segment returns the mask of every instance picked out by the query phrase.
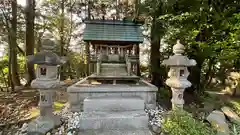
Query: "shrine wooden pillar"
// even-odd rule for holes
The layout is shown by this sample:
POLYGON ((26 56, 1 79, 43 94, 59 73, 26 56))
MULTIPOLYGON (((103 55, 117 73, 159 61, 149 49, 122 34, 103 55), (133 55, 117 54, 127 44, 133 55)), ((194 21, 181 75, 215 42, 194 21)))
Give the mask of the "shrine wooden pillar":
POLYGON ((140 57, 139 53, 140 51, 139 44, 137 44, 136 47, 136 55, 138 56, 137 67, 137 76, 141 76, 140 69, 140 57))
POLYGON ((94 50, 95 52, 95 56, 97 56, 99 52, 98 46, 99 47, 98 45, 95 45, 95 50, 94 50))
MULTIPOLYGON (((89 75, 95 72, 96 67, 96 63, 91 62, 91 58, 92 60, 91 56, 91 52, 89 51, 90 55, 88 56, 90 56, 89 59, 90 63, 89 66, 89 75)), ((92 46, 93 52, 97 53, 96 54, 96 55, 94 54, 95 56, 92 57, 97 57, 98 55, 97 54, 98 53, 97 50, 99 49, 97 49, 99 45, 97 44, 91 44, 92 46)))
POLYGON ((124 48, 120 48, 120 56, 123 57, 124 57, 124 48))
POLYGON ((90 67, 89 69, 90 65, 89 67, 90 63, 90 43, 88 42, 86 42, 85 48, 86 62, 86 75, 89 76, 90 74, 90 67))
POLYGON ((131 55, 131 48, 129 46, 128 51, 128 55, 131 55))
POLYGON ((117 53, 119 56, 120 52, 120 46, 118 44, 117 52, 119 53, 117 53))
POLYGON ((107 45, 106 49, 107 47, 106 52, 107 50, 106 54, 109 55, 109 47, 107 45))

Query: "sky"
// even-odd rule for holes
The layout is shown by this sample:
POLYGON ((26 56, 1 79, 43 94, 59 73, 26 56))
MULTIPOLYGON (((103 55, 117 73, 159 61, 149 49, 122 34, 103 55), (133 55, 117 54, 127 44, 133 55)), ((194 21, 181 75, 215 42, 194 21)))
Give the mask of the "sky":
POLYGON ((23 6, 27 5, 26 4, 26 0, 17 0, 17 3, 23 6))

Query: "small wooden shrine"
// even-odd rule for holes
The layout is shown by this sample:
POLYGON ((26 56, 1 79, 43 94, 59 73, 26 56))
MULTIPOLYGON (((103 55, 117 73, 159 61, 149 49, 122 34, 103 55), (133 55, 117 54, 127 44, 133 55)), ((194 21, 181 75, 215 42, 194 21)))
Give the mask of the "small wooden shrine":
POLYGON ((94 72, 98 72, 97 63, 99 59, 103 63, 115 63, 121 64, 119 63, 126 64, 129 60, 128 74, 130 75, 132 73, 140 76, 139 65, 139 44, 143 42, 144 38, 142 34, 142 30, 140 28, 141 24, 137 24, 131 21, 109 20, 89 20, 85 21, 86 27, 84 33, 83 39, 87 44, 86 53, 87 51, 87 59, 89 64, 89 70, 90 74, 94 72))

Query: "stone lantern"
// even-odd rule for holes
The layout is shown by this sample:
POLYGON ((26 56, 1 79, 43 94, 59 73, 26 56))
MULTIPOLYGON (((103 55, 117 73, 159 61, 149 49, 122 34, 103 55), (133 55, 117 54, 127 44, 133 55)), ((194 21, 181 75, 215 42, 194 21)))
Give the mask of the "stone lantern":
POLYGON ((178 108, 183 108, 184 101, 183 98, 183 94, 185 89, 191 86, 191 84, 187 79, 187 78, 189 75, 189 73, 187 67, 196 65, 196 61, 191 59, 190 61, 186 56, 181 55, 184 53, 184 47, 180 42, 178 39, 176 46, 175 44, 173 47, 173 53, 175 54, 168 59, 163 61, 163 64, 170 67, 170 69, 168 73, 168 77, 170 77, 166 80, 166 84, 171 87, 172 93, 172 101, 171 99, 173 109, 177 107, 178 108))
POLYGON ((51 34, 47 33, 48 34, 44 34, 42 42, 42 47, 40 52, 37 52, 35 56, 28 56, 28 62, 33 64, 37 64, 36 71, 36 79, 32 81, 31 86, 33 88, 39 89, 40 95, 39 107, 40 111, 40 116, 36 119, 29 123, 27 132, 31 134, 32 133, 37 133, 44 134, 56 126, 61 124, 60 119, 61 118, 53 114, 53 97, 55 90, 60 84, 58 69, 59 65, 66 63, 64 59, 59 57, 57 54, 53 53, 53 51, 56 47, 56 45, 51 34))

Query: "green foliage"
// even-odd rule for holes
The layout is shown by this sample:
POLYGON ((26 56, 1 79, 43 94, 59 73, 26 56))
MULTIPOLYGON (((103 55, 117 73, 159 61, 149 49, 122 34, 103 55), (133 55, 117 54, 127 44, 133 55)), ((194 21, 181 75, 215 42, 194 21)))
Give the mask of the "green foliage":
POLYGON ((26 61, 25 56, 19 56, 18 59, 19 72, 20 74, 24 74, 25 73, 26 61))
POLYGON ((157 93, 159 96, 158 98, 165 100, 170 100, 171 96, 171 92, 169 88, 160 88, 157 93))
MULTIPOLYGON (((8 56, 5 56, 1 58, 0 63, 0 84, 1 88, 2 86, 6 87, 8 84, 8 72, 9 68, 8 64, 9 64, 8 60, 8 56)), ((26 77, 24 76, 25 72, 25 61, 26 61, 24 56, 18 56, 18 61, 19 71, 20 77, 26 77)))
MULTIPOLYGON (((209 80, 210 76, 218 78, 224 83, 224 75, 226 71, 231 70, 240 70, 240 55, 239 57, 240 46, 239 42, 240 14, 237 10, 240 4, 238 1, 230 1, 224 0, 220 2, 214 1, 185 0, 176 1, 172 0, 170 4, 174 6, 165 6, 166 10, 168 11, 158 17, 158 21, 164 22, 167 31, 164 36, 165 42, 169 44, 166 48, 163 53, 166 55, 171 55, 168 50, 171 50, 173 44, 175 44, 177 39, 180 39, 186 46, 186 54, 197 61, 199 70, 201 71, 198 79, 202 80, 195 83, 191 82, 195 85, 200 83, 203 83, 199 86, 205 86, 209 80)), ((194 74, 195 70, 190 73, 194 74)))
POLYGON ((74 77, 75 78, 79 78, 84 76, 85 74, 85 70, 86 72, 85 67, 84 60, 84 56, 82 55, 76 54, 78 53, 70 52, 72 53, 68 53, 68 58, 71 59, 70 65, 68 65, 70 70, 69 72, 71 72, 70 76, 74 77))
POLYGON ((147 78, 149 74, 149 71, 148 66, 142 65, 141 63, 140 67, 140 71, 143 77, 147 78))
POLYGON ((201 101, 205 104, 207 105, 208 104, 214 105, 215 107, 215 109, 220 109, 223 105, 224 107, 225 102, 219 98, 219 96, 215 94, 208 94, 204 93, 206 94, 200 96, 201 101))
POLYGON ((0 87, 5 86, 7 86, 8 77, 7 72, 8 74, 8 57, 3 57, 1 61, 0 62, 0 72, 1 70, 0 75, 0 87))
POLYGON ((240 135, 240 124, 230 123, 229 122, 230 131, 230 135, 240 135))
MULTIPOLYGON (((231 99, 229 100, 225 98, 225 99, 220 98, 219 95, 213 94, 205 94, 200 96, 200 100, 201 100, 204 106, 204 108, 202 108, 198 105, 196 104, 192 104, 187 107, 183 108, 194 115, 194 118, 199 118, 197 119, 205 120, 208 115, 214 110, 222 110, 220 109, 224 106, 228 106, 235 112, 240 116, 240 100, 238 99, 231 99)), ((228 121, 228 123, 230 131, 230 135, 240 135, 240 124, 237 124, 230 121, 228 121)))
POLYGON ((240 100, 238 99, 233 100, 235 99, 231 100, 226 104, 231 107, 234 111, 235 112, 240 116, 240 100))
POLYGON ((184 111, 180 110, 175 110, 177 111, 171 111, 169 115, 164 119, 162 127, 162 130, 169 135, 216 135, 216 131, 208 125, 200 121, 193 118, 192 115, 184 111))

